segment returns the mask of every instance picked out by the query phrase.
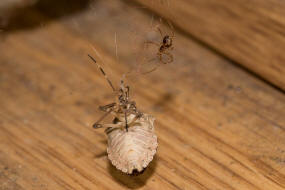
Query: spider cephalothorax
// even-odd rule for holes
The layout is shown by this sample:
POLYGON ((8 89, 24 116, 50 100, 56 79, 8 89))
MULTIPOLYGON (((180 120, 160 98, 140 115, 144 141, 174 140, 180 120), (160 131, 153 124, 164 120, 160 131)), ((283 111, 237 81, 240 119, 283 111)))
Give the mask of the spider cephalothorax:
POLYGON ((169 35, 165 35, 167 36, 164 36, 162 43, 159 49, 160 52, 163 52, 167 49, 171 47, 172 47, 172 37, 169 36, 169 35))

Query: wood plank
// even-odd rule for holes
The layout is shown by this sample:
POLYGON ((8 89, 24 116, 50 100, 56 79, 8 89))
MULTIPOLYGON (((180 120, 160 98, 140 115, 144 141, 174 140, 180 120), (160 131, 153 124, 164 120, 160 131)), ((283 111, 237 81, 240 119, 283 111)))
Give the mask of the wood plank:
POLYGON ((179 28, 207 46, 209 46, 221 54, 239 64, 273 84, 284 91, 285 89, 285 56, 283 52, 285 48, 285 16, 284 12, 285 6, 285 2, 276 0, 266 1, 255 0, 251 1, 239 0, 234 0, 230 2, 226 0, 217 1, 213 0, 187 0, 167 1, 139 0, 140 3, 149 7, 154 11, 170 20, 179 28), (160 5, 163 1, 165 6, 160 5))
MULTIPOLYGON (((141 110, 156 116, 156 130, 159 140, 159 149, 156 157, 144 174, 136 177, 123 175, 111 166, 106 156, 106 138, 102 130, 93 130, 91 126, 101 114, 96 108, 113 100, 113 95, 104 78, 86 55, 93 52, 90 43, 100 52, 105 61, 105 67, 114 82, 133 65, 133 46, 131 29, 135 29, 137 34, 144 34, 148 28, 151 16, 121 1, 97 1, 86 10, 71 16, 49 21, 44 27, 18 28, 6 33, 0 45, 0 93, 0 182, 6 182, 8 178, 14 179, 0 187, 8 189, 74 189, 78 190, 85 189, 217 189, 283 190, 285 186, 285 140, 285 96, 280 92, 208 50, 183 35, 176 33, 175 46, 175 62, 160 68, 156 72, 127 81, 131 84, 132 96, 141 110), (114 32, 118 37, 119 64, 115 59, 114 32)), ((35 9, 26 14, 37 15, 36 20, 46 20, 47 16, 35 9)))

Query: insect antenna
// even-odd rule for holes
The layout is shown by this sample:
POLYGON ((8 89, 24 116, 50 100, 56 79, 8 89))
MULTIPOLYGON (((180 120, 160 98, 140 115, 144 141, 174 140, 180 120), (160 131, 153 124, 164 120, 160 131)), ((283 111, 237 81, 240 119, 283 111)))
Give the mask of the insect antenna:
POLYGON ((101 72, 104 76, 106 80, 107 80, 113 91, 116 91, 112 83, 106 74, 103 69, 96 61, 92 56, 88 54, 89 58, 95 63, 101 72))

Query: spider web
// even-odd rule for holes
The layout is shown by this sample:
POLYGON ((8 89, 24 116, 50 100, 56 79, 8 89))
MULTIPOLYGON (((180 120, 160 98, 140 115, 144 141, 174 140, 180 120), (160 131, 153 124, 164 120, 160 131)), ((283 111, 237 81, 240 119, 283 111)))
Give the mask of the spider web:
MULTIPOLYGON (((146 46, 145 41, 151 41, 161 45, 162 37, 158 30, 159 27, 162 32, 162 35, 171 35, 173 30, 168 23, 168 21, 163 19, 149 11, 145 11, 147 8, 133 4, 130 5, 120 1, 114 1, 110 2, 106 1, 99 1, 90 5, 90 9, 79 17, 80 22, 76 21, 77 17, 68 21, 67 25, 72 26, 72 29, 89 40, 91 42, 85 45, 90 47, 89 52, 85 52, 82 56, 85 56, 81 63, 98 73, 101 73, 96 66, 91 64, 91 60, 88 60, 87 53, 89 53, 94 56, 98 63, 104 70, 112 82, 114 86, 118 88, 121 79, 126 79, 126 81, 132 87, 136 86, 137 81, 151 73, 158 72, 159 67, 163 65, 157 55, 159 48, 158 46, 150 44, 146 46), (107 55, 115 60, 115 65, 110 65, 107 58, 103 55, 107 55), (92 46, 99 47, 101 48, 95 50, 100 53, 95 53, 92 46), (89 30, 82 30, 87 27, 79 27, 88 25, 89 30), (117 70, 118 66, 122 66, 123 69, 117 70)), ((74 83, 74 89, 72 92, 62 93, 62 96, 56 98, 65 99, 68 96, 80 96, 84 91, 89 92, 96 84, 77 82, 79 83, 74 83)), ((155 6, 161 6, 165 8, 168 4, 157 1, 155 6)), ((106 82, 106 91, 109 90, 106 82)), ((167 57, 163 57, 162 59, 167 59, 167 57)))

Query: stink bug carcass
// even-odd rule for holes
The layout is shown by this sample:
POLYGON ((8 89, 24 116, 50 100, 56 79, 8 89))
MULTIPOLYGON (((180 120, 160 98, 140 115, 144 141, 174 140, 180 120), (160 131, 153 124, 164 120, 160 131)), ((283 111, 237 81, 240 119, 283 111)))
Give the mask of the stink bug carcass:
POLYGON ((132 101, 129 96, 130 87, 125 85, 122 79, 120 87, 117 91, 106 74, 93 57, 89 55, 90 58, 95 62, 113 90, 113 91, 117 93, 117 101, 113 103, 103 106, 99 106, 99 109, 105 113, 93 126, 95 129, 100 128, 105 128, 105 132, 108 137, 108 149, 107 147, 108 158, 115 167, 125 173, 130 174, 140 174, 149 164, 152 161, 158 147, 157 138, 154 129, 154 122, 155 118, 153 116, 141 112, 137 109, 135 101, 132 101), (113 123, 105 124, 101 124, 101 122, 108 114, 112 114, 114 117, 113 123))

